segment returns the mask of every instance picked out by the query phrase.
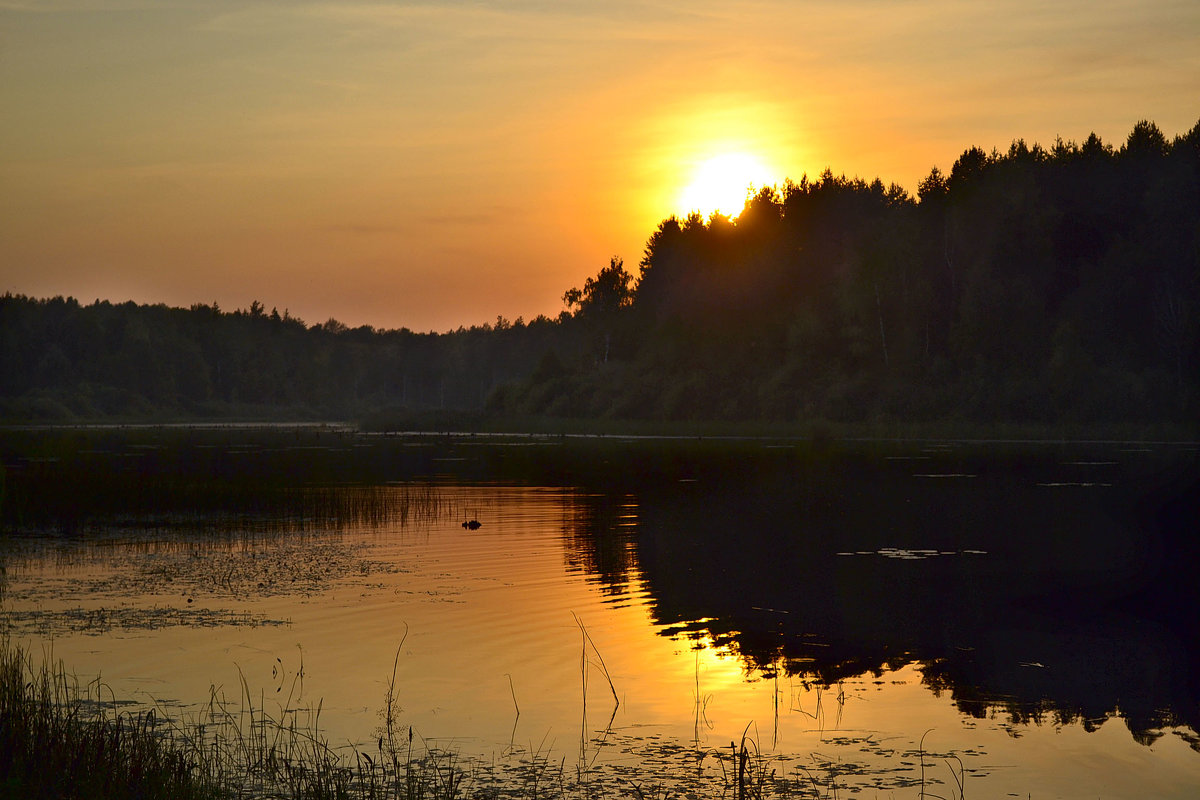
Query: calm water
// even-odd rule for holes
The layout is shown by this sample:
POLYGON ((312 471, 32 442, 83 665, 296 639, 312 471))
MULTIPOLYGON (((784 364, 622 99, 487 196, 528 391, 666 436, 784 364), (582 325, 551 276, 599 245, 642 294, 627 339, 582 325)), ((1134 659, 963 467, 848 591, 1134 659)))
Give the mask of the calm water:
POLYGON ((99 674, 115 693, 188 713, 217 691, 236 698, 245 690, 268 707, 320 706, 321 727, 334 743, 372 741, 394 664, 402 722, 430 744, 488 758, 514 748, 613 765, 647 764, 664 781, 712 763, 698 758, 748 734, 781 772, 800 770, 863 796, 915 796, 922 737, 930 775, 948 790, 961 760, 968 797, 1193 797, 1200 789, 1195 453, 1186 448, 1103 444, 1085 447, 877 444, 840 448, 780 443, 684 443, 305 438, 286 443, 202 438, 164 443, 107 438, 56 456, 5 453, 9 502, 31 502, 3 541, 3 624, 11 638, 61 659, 85 681, 99 674))

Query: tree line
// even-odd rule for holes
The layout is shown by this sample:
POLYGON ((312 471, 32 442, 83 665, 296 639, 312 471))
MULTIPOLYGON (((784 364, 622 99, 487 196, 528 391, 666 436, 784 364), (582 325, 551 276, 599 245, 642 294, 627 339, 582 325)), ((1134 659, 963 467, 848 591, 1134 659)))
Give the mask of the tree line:
POLYGON ((1193 419, 1197 417, 1197 343, 1200 335, 1200 125, 1170 141, 1153 123, 1142 121, 1118 149, 1091 135, 1081 144, 1060 140, 1048 149, 1016 140, 1005 153, 970 147, 946 174, 935 167, 920 183, 915 198, 899 186, 824 173, 753 193, 738 216, 666 218, 649 239, 635 277, 618 258, 564 299, 588 330, 588 358, 569 364, 545 364, 531 378, 492 397, 497 409, 584 416, 717 419, 962 419, 1031 422, 1193 419))
POLYGON ((498 318, 496 322, 441 334, 363 327, 351 328, 335 319, 310 325, 295 316, 252 302, 249 308, 224 312, 216 303, 181 308, 100 301, 84 306, 73 298, 36 299, 8 293, 0 299, 0 418, 15 420, 69 420, 75 418, 265 417, 286 419, 353 418, 382 408, 480 408, 496 385, 529 374, 535 354, 555 345, 557 323, 542 316, 529 323, 498 318))
POLYGON ((1059 140, 1048 148, 1015 140, 1006 152, 969 147, 946 173, 934 167, 912 195, 900 186, 824 173, 750 193, 740 215, 669 217, 652 232, 635 273, 618 257, 565 295, 560 316, 481 325, 440 334, 346 326, 333 320, 314 325, 255 303, 230 313, 204 303, 187 309, 5 295, 0 301, 0 413, 6 419, 165 415, 355 416, 380 410, 463 409, 503 415, 666 420, 999 420, 1031 423, 1192 420, 1199 416, 1197 345, 1200 335, 1200 125, 1169 140, 1153 122, 1142 121, 1117 148, 1093 134, 1081 143, 1059 140))

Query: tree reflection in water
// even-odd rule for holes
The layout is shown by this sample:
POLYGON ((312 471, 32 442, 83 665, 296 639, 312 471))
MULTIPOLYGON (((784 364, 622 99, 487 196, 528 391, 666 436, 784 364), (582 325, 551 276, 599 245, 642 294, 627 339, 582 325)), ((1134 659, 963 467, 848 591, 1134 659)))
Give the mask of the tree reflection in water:
POLYGON ((1191 461, 1142 457, 1097 462, 1053 448, 1034 453, 931 451, 919 462, 879 452, 839 453, 799 448, 770 453, 735 452, 659 462, 660 471, 642 468, 634 480, 602 476, 604 490, 586 496, 565 532, 570 561, 618 596, 640 581, 662 636, 701 638, 737 654, 748 670, 768 677, 778 671, 823 685, 916 664, 931 692, 948 694, 962 713, 978 718, 1001 713, 1012 723, 1078 724, 1091 731, 1118 715, 1140 743, 1151 744, 1167 725, 1200 729, 1200 645, 1192 634, 1197 624, 1196 547, 1192 526, 1200 514, 1191 461))
POLYGON ((568 569, 590 576, 616 604, 634 592, 645 597, 664 636, 700 636, 737 654, 748 670, 767 676, 777 671, 822 685, 916 663, 931 691, 949 694, 964 715, 1003 713, 1018 724, 1045 719, 1094 729, 1115 715, 1122 717, 1139 742, 1151 743, 1168 724, 1200 730, 1200 582, 1194 580, 1200 560, 1200 493, 1195 448, 1052 445, 932 445, 892 442, 831 445, 756 441, 368 438, 322 429, 256 431, 185 428, 165 431, 8 431, 0 440, 0 454, 7 471, 0 523, 15 530, 52 528, 70 533, 133 519, 143 526, 184 524, 217 531, 273 519, 263 535, 347 524, 379 525, 439 517, 450 511, 435 482, 491 482, 567 488, 579 494, 562 523, 568 569))

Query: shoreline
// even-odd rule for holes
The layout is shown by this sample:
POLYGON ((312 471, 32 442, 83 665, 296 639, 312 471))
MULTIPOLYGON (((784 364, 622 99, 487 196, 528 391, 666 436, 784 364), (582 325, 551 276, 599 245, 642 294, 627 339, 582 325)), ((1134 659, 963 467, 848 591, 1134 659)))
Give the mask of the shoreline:
POLYGON ((233 418, 226 420, 198 419, 148 420, 82 420, 74 422, 0 422, 0 433, 93 431, 97 432, 204 431, 286 431, 325 432, 376 437, 545 438, 665 441, 709 440, 718 441, 784 441, 821 443, 950 442, 977 445, 1043 445, 1047 444, 1102 445, 1134 444, 1183 447, 1200 446, 1200 431, 1180 423, 1112 423, 1093 425, 1058 425, 1011 422, 832 422, 825 420, 791 423, 748 421, 655 421, 544 417, 516 418, 450 414, 393 418, 294 420, 233 418))

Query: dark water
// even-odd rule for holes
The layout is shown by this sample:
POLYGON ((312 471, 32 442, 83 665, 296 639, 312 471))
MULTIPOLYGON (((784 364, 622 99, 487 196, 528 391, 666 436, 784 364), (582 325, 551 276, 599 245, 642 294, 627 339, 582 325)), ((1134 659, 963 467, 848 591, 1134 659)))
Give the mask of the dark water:
POLYGON ((980 718, 999 708, 1021 721, 1053 716, 1087 726, 1118 712, 1138 740, 1152 741, 1166 725, 1200 729, 1200 583, 1197 576, 1200 511, 1193 452, 1173 448, 942 445, 916 447, 894 444, 819 452, 803 447, 720 454, 631 468, 625 493, 597 497, 584 535, 571 542, 591 575, 616 588, 638 571, 653 600, 654 619, 665 636, 706 635, 734 649, 750 668, 769 675, 778 670, 831 682, 919 662, 929 688, 949 692, 963 713, 980 718), (610 509, 630 504, 637 507, 636 529, 615 527, 610 509))
POLYGON ((929 687, 950 692, 964 713, 981 717, 997 706, 1022 719, 1050 713, 1086 724, 1118 710, 1136 736, 1150 739, 1166 724, 1200 725, 1200 651, 1197 643, 1195 496, 1164 473, 1137 475, 1119 464, 960 458, 943 453, 928 461, 799 467, 794 464, 715 491, 697 481, 645 498, 637 545, 638 562, 654 598, 656 622, 677 631, 705 628, 761 670, 780 668, 829 681, 920 661, 929 687))
MULTIPOLYGON (((83 541, 116 527, 216 536, 237 530, 281 535, 346 528, 456 525, 493 495, 458 492, 456 503, 445 503, 435 487, 545 487, 565 494, 537 514, 561 514, 561 521, 537 530, 558 530, 564 574, 582 577, 611 607, 645 607, 657 637, 733 655, 749 680, 782 680, 829 687, 912 670, 932 697, 950 698, 964 721, 1002 718, 1011 729, 1047 724, 1090 731, 1122 724, 1142 748, 1169 734, 1200 750, 1200 579, 1196 448, 1176 445, 858 442, 837 444, 800 442, 448 437, 363 437, 342 431, 187 431, 8 433, 4 440, 6 559, 16 559, 22 540, 46 531, 83 541)), ((504 492, 491 513, 503 517, 504 492)))

